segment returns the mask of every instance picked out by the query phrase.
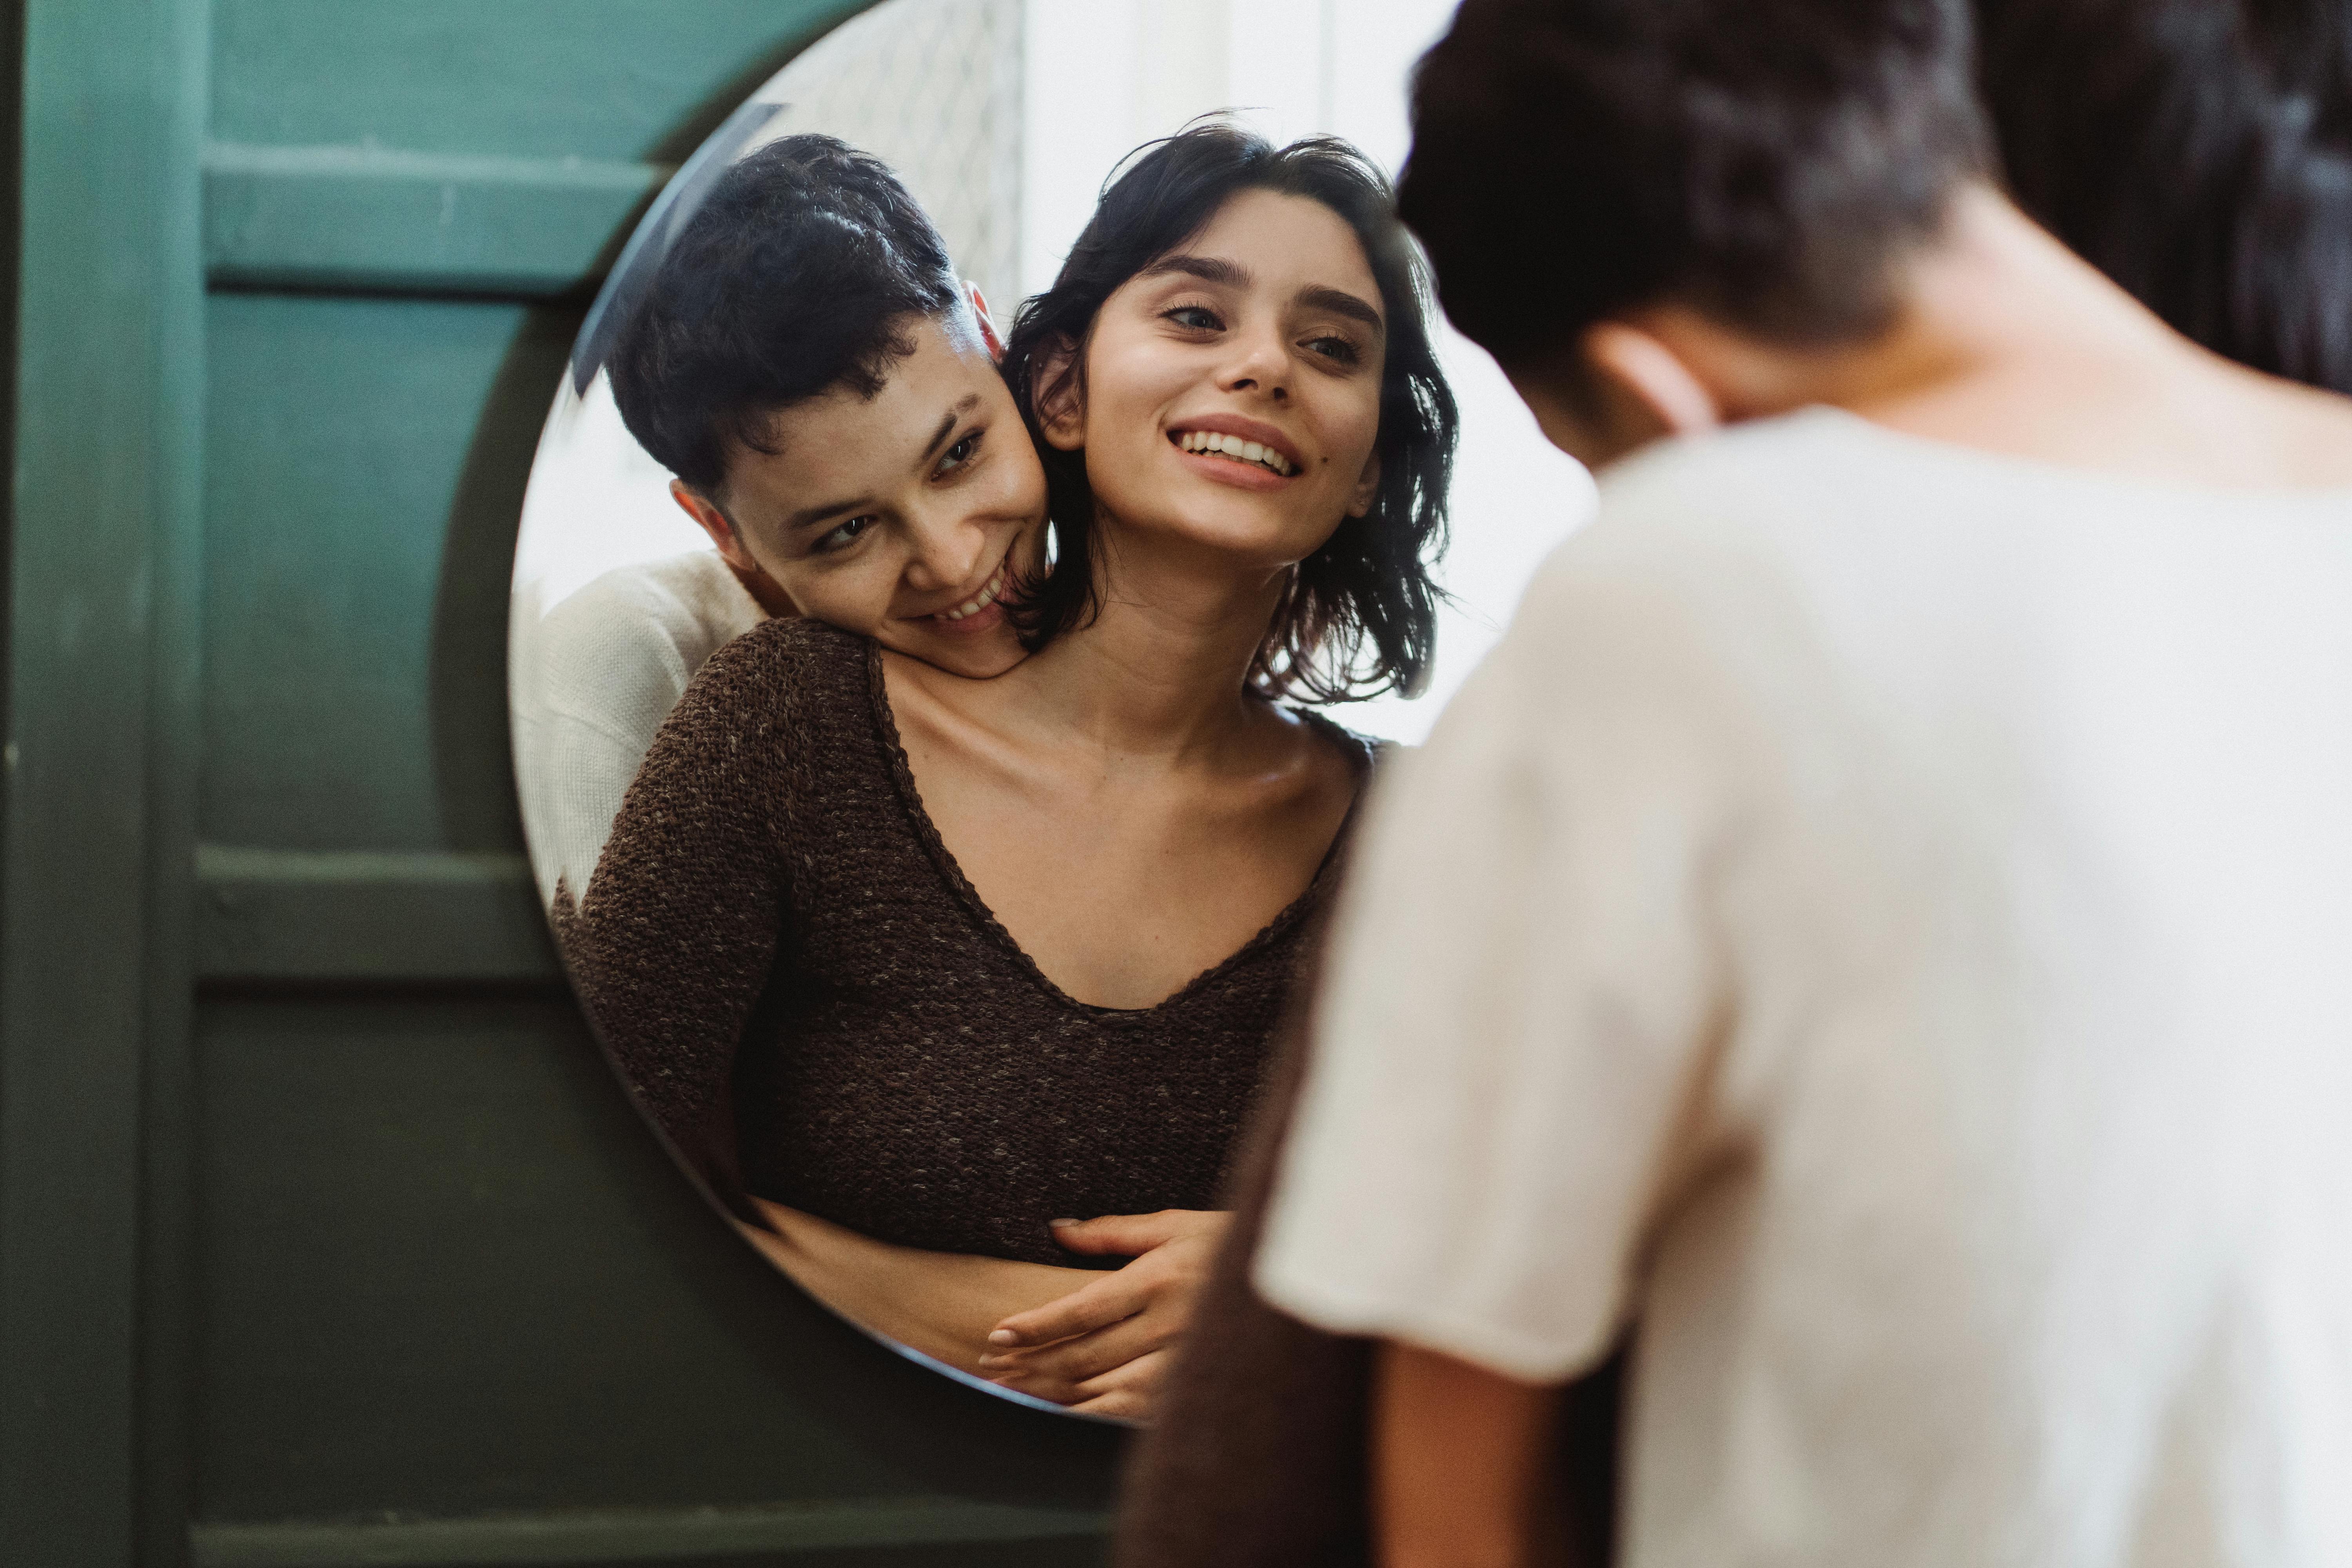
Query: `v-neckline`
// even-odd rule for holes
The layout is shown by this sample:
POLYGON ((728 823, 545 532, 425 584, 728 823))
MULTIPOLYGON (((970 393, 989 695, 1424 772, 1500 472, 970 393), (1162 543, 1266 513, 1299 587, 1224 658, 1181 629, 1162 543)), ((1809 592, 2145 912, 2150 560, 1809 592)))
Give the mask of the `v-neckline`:
POLYGON ((1056 1004, 1090 1016, 1106 1019, 1145 1019, 1179 1005, 1277 939, 1303 919, 1331 876, 1333 867, 1355 821, 1374 758, 1372 747, 1361 738, 1319 714, 1295 709, 1300 719, 1338 742, 1354 762, 1355 790, 1340 823, 1306 889, 1230 955, 1201 972, 1158 1003, 1141 1008, 1120 1008, 1084 1002, 1071 995, 1048 976, 984 901, 944 841, 920 797, 888 697, 881 644, 867 640, 869 697, 873 718, 903 805, 917 834, 945 884, 985 933, 1056 1004))

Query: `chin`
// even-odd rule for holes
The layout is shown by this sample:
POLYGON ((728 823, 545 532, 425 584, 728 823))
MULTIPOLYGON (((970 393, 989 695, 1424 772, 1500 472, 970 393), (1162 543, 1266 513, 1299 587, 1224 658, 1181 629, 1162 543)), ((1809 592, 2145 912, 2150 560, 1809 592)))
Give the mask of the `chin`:
POLYGON ((1028 656, 1008 626, 997 634, 979 640, 941 636, 881 639, 890 650, 959 677, 978 679, 992 679, 1013 668, 1028 656))
POLYGON ((1326 526, 1303 523, 1296 518, 1275 517, 1257 512, 1198 515, 1169 521, 1160 531, 1162 537, 1198 551, 1231 557, 1237 567, 1285 566, 1311 556, 1339 531, 1337 521, 1326 526))
POLYGON ((1009 648, 982 655, 974 650, 952 650, 955 658, 936 658, 930 661, 951 673, 967 679, 990 679, 1005 673, 1022 662, 1028 655, 1016 644, 1009 648))
POLYGON ((1186 470, 1156 494, 1097 495, 1113 521, 1108 526, 1192 552, 1231 556, 1237 567, 1285 566, 1310 556, 1335 535, 1343 523, 1344 498, 1245 491, 1206 481, 1186 470), (1328 507, 1330 515, 1317 517, 1328 507))

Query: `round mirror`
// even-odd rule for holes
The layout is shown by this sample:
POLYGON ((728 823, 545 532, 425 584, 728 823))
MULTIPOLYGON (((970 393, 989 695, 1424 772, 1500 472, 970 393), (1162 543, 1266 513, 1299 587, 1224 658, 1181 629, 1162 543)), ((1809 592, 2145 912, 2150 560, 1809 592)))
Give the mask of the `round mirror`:
POLYGON ((514 565, 509 677, 517 775, 534 867, 574 982, 630 1092, 746 1237, 811 1297, 914 1360, 1008 1398, 1115 1421, 1146 1417, 1189 1249, 1214 1240, 1216 1189, 1381 742, 1415 742, 1496 636, 1539 558, 1588 511, 1589 479, 1545 443, 1494 365, 1435 319, 1379 194, 1403 154, 1406 72, 1452 7, 1441 0, 1280 0, 1243 9, 1145 0, 887 0, 838 27, 757 90, 680 169, 631 237, 586 321, 544 427, 514 565))

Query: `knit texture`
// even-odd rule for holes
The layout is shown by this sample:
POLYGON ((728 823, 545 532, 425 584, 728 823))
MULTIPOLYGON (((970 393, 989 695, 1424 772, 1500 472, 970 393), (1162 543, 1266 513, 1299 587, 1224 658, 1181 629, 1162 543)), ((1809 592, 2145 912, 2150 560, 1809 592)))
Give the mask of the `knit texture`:
MULTIPOLYGON (((1262 1079, 1270 1036, 1296 977, 1302 931, 1329 894, 1339 844, 1305 892, 1239 951, 1153 1008, 1124 1011, 1079 1004, 1051 984, 982 904, 922 809, 887 704, 878 646, 814 622, 778 619, 737 638, 709 660, 657 735, 625 802, 583 900, 558 891, 557 932, 577 986, 626 1079, 667 1134, 725 1191, 731 1184, 886 1241, 932 1249, 1069 1265, 1049 1235, 1049 1219, 1214 1206, 1229 1151, 1262 1079)), ((1368 766, 1370 749, 1338 727, 1312 719, 1340 740, 1368 766)))

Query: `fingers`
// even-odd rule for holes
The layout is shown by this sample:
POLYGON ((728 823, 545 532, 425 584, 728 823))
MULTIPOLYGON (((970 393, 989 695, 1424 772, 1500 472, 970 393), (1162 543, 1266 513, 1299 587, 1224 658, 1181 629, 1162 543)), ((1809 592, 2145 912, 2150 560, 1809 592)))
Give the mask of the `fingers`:
POLYGON ((1059 1405, 1075 1405, 1081 1397, 1074 1384, 1042 1376, 1017 1373, 990 1377, 988 1381, 1001 1387, 1059 1405))
POLYGON ((1150 1352, 1109 1373, 1076 1385, 1077 1399, 1068 1402, 1072 1409, 1087 1414, 1114 1416, 1146 1422, 1155 1414, 1170 1353, 1163 1350, 1150 1352))
POLYGON ((1173 1342, 1181 1329, 1171 1314, 1147 1313, 1122 1321, 1110 1327, 1036 1349, 983 1353, 977 1363, 983 1375, 993 1377, 1015 1375, 1071 1385, 1101 1375, 1173 1342))
POLYGON ((1107 1275, 1050 1303, 1004 1319, 987 1337, 991 1346, 1004 1350, 1040 1346, 1110 1326, 1142 1310, 1150 1303, 1149 1281, 1129 1277, 1126 1270, 1107 1275))
POLYGON ((1023 1375, 1001 1377, 992 1380, 1003 1386, 1077 1410, 1141 1420, 1150 1414, 1169 1362, 1167 1350, 1149 1352, 1097 1376, 1075 1382, 1055 1377, 1023 1375))
POLYGON ((1129 1265, 1059 1300, 1003 1320, 989 1335, 990 1344, 1000 1349, 1034 1347, 1089 1332, 1143 1310, 1172 1289, 1189 1300, 1231 1215, 1222 1211, 1170 1210, 1144 1215, 1115 1215, 1087 1222, 1056 1223, 1056 1236, 1065 1238, 1083 1230, 1092 1243, 1118 1237, 1120 1245, 1102 1247, 1104 1251, 1127 1252, 1129 1244, 1148 1242, 1129 1265))
POLYGON ((1165 1210, 1150 1214, 1100 1216, 1090 1220, 1051 1221, 1054 1239, 1062 1248, 1084 1254, 1136 1256, 1160 1246, 1190 1229, 1198 1211, 1165 1210))

